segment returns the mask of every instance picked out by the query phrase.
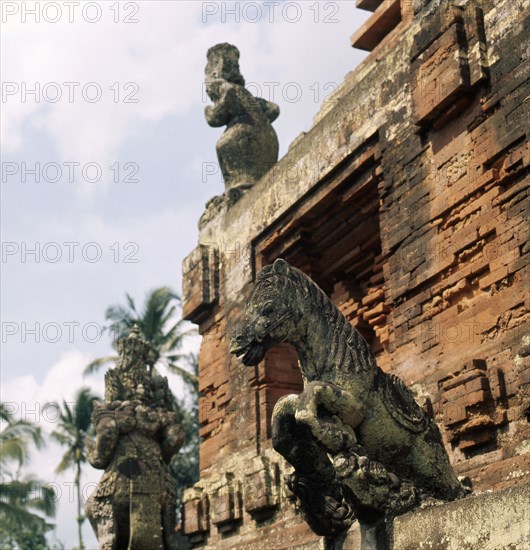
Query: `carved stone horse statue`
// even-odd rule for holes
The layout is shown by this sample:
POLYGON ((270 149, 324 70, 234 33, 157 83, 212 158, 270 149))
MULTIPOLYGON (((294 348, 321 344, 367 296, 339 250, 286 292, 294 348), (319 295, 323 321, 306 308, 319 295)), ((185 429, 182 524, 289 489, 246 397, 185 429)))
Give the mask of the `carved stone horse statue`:
POLYGON ((306 520, 316 534, 333 537, 347 530, 356 518, 364 525, 375 523, 388 515, 398 515, 414 508, 424 496, 451 501, 469 492, 457 478, 450 464, 438 427, 415 401, 413 395, 396 376, 387 374, 378 368, 368 344, 312 280, 281 258, 260 271, 245 308, 245 315, 231 342, 230 351, 240 357, 245 365, 256 365, 263 359, 268 347, 283 342, 291 343, 297 351, 304 381, 304 389, 301 395, 288 395, 279 400, 274 408, 272 420, 272 446, 296 469, 286 482, 297 497, 306 520))

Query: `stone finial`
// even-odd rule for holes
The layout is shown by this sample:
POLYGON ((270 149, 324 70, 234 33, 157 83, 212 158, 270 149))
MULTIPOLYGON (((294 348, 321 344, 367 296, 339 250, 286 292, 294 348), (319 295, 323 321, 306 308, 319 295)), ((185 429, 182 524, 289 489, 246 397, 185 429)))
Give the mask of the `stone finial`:
POLYGON ((133 363, 147 359, 150 348, 149 344, 142 338, 138 325, 134 324, 128 336, 122 338, 117 341, 117 350, 121 360, 118 364, 121 368, 125 368, 133 363))
POLYGON ((207 53, 207 63, 205 71, 205 82, 207 94, 214 104, 205 108, 205 116, 209 125, 213 127, 227 126, 216 147, 219 164, 227 190, 236 190, 241 191, 253 185, 277 162, 279 149, 277 136, 271 124, 279 115, 279 108, 276 104, 254 96, 244 87, 245 83, 239 67, 239 50, 231 44, 223 43, 210 48, 207 53))

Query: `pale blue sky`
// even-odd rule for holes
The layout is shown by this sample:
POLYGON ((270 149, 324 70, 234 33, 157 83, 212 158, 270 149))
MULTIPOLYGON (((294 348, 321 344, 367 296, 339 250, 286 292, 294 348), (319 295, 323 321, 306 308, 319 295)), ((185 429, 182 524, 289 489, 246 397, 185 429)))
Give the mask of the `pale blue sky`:
MULTIPOLYGON (((356 9, 354 1, 248 2, 164 1, 118 2, 109 1, 70 3, 40 1, 36 23, 33 2, 3 2, 1 43, 2 89, 2 136, 1 227, 2 251, 1 310, 2 320, 1 397, 32 421, 36 404, 71 397, 83 383, 101 392, 103 374, 84 380, 80 373, 87 362, 110 351, 108 336, 99 337, 97 327, 103 324, 105 307, 123 300, 126 290, 140 303, 148 290, 165 284, 181 292, 181 260, 197 245, 197 223, 207 199, 224 191, 220 175, 203 178, 203 162, 216 162, 215 143, 222 131, 207 126, 203 114, 206 101, 202 85, 207 48, 222 41, 239 46, 241 70, 251 90, 279 103, 282 113, 274 125, 279 135, 281 156, 299 133, 309 128, 322 100, 365 56, 349 46, 349 37, 370 14, 356 9), (31 172, 39 162, 40 182, 31 172), (29 252, 38 243, 38 256, 29 252)), ((76 544, 75 506, 67 491, 71 476, 56 476, 53 472, 61 451, 52 445, 33 459, 30 469, 47 481, 63 484, 56 533, 69 550, 76 544)), ((97 546, 87 521, 84 530, 88 550, 97 546)), ((85 483, 95 482, 102 473, 86 467, 85 483)), ((39 417, 47 431, 55 425, 39 417)), ((175 379, 170 378, 174 391, 180 391, 175 379)), ((197 347, 197 340, 188 342, 189 349, 197 347)))

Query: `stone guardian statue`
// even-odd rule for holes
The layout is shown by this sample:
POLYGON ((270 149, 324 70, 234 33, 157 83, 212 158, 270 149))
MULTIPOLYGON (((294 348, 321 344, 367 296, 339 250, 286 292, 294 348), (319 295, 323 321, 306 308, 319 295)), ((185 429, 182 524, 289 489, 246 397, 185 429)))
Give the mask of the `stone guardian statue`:
POLYGON ((176 415, 171 409, 171 397, 166 378, 151 375, 150 367, 156 360, 151 347, 140 336, 138 327, 134 327, 129 336, 118 341, 119 359, 115 368, 108 370, 105 379, 105 403, 95 406, 92 417, 97 437, 87 439, 88 459, 92 466, 105 471, 98 485, 87 501, 85 511, 97 536, 100 550, 178 550, 175 535, 175 486, 167 465, 183 444, 184 436, 176 415))
POLYGON ((252 186, 258 180, 277 162, 279 145, 276 133, 271 124, 279 115, 279 105, 254 96, 245 88, 245 81, 239 69, 239 50, 234 46, 227 43, 222 43, 210 48, 207 53, 208 60, 205 72, 206 91, 213 104, 205 108, 205 116, 209 125, 213 127, 226 126, 226 130, 218 141, 216 149, 220 168, 224 179, 226 189, 241 191, 252 186))

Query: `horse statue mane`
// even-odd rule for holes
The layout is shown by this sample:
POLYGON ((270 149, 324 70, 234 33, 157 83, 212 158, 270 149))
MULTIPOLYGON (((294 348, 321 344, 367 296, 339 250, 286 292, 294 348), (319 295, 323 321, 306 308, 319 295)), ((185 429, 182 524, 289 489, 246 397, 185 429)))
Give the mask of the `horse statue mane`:
POLYGON ((260 271, 245 307, 245 314, 231 342, 230 350, 249 366, 258 364, 271 346, 283 342, 291 343, 297 351, 304 380, 304 389, 301 394, 284 396, 275 404, 272 420, 272 445, 296 470, 286 481, 297 498, 305 519, 316 533, 330 537, 345 532, 356 518, 364 525, 412 510, 426 497, 451 500, 470 492, 454 475, 437 425, 416 402, 412 393, 397 376, 385 373, 377 366, 374 355, 365 340, 317 285, 305 274, 280 258, 260 271))
POLYGON ((258 274, 253 293, 259 294, 261 287, 274 282, 286 292, 290 292, 293 297, 298 296, 301 308, 308 306, 321 313, 319 320, 321 326, 317 328, 327 332, 331 332, 331 340, 326 343, 329 348, 329 360, 321 366, 323 370, 318 372, 318 376, 326 376, 326 367, 331 370, 338 368, 344 370, 374 372, 378 369, 373 353, 362 335, 353 327, 320 287, 309 277, 299 269, 282 260, 278 260, 274 265, 265 266, 258 274))

